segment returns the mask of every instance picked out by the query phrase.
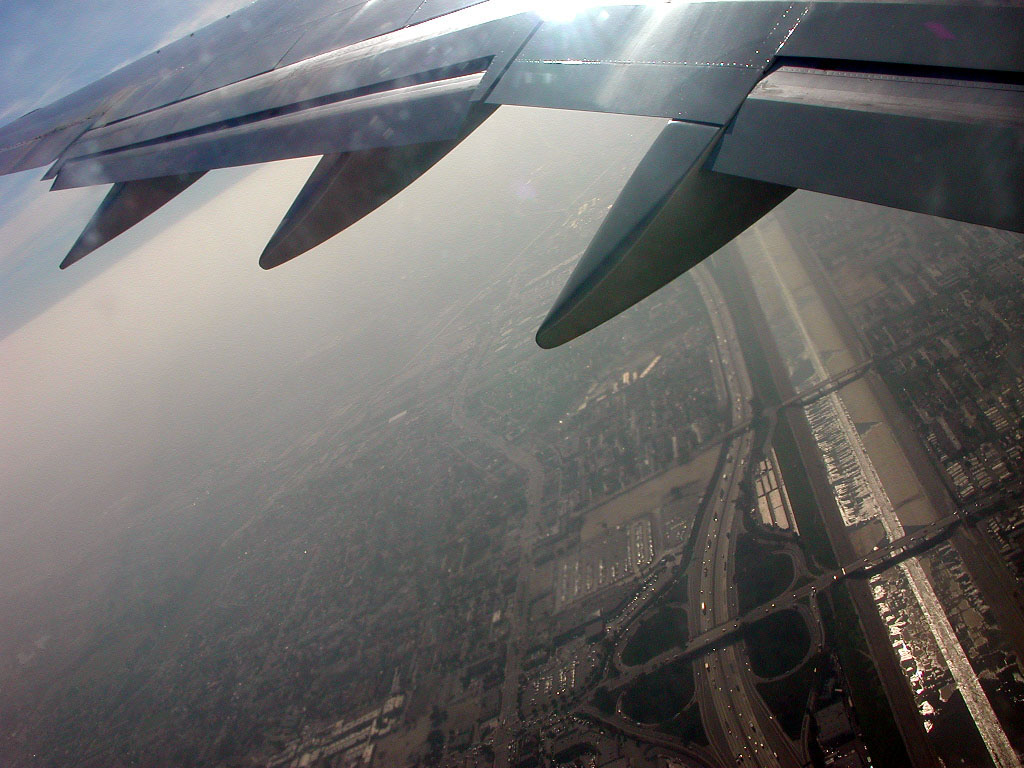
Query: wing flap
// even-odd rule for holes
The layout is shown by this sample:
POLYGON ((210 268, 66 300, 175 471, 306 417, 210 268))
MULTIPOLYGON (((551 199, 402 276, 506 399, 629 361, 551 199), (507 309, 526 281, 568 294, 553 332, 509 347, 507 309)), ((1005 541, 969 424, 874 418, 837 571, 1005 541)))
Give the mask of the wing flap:
MULTIPOLYGON (((536 16, 487 3, 446 16, 434 17, 445 5, 431 4, 432 11, 418 1, 342 3, 332 9, 319 0, 261 0, 121 69, 76 92, 0 128, 0 174, 26 168, 29 144, 78 124, 97 124, 74 143, 76 157, 163 137, 215 123, 243 119, 257 112, 289 108, 297 102, 335 98, 340 94, 481 58, 492 58, 508 48, 515 50, 537 24, 536 16), (421 10, 415 27, 408 23, 421 10)), ((32 152, 31 162, 38 166, 56 159, 61 150, 32 152)))
POLYGON ((111 104, 116 103, 134 90, 133 86, 108 88, 95 84, 90 87, 48 106, 31 112, 0 128, 0 175, 26 170, 44 165, 55 160, 86 131, 93 125, 100 114, 111 104))
POLYGON ((440 79, 483 69, 491 58, 510 44, 526 37, 536 23, 527 14, 486 22, 471 29, 454 29, 442 25, 429 29, 434 22, 399 32, 371 43, 362 43, 283 67, 129 118, 90 131, 74 148, 74 154, 91 154, 217 126, 302 109, 369 93, 440 79))
POLYGON ((488 99, 490 103, 640 115, 723 124, 731 118, 739 104, 760 77, 760 71, 739 67, 712 67, 681 64, 608 63, 592 62, 515 62, 488 99))
POLYGON ((986 82, 976 78, 927 77, 788 66, 775 71, 758 84, 739 111, 709 166, 716 171, 1004 229, 1024 230, 1024 88, 1013 84, 986 82))
POLYGON ((31 143, 26 152, 13 164, 9 168, 6 172, 17 172, 39 167, 53 161, 88 128, 88 123, 84 122, 58 129, 31 143))
POLYGON ((53 185, 57 189, 185 173, 294 157, 339 153, 451 139, 459 133, 470 108, 470 98, 482 79, 483 71, 467 75, 368 95, 301 111, 169 140, 91 155, 69 158, 63 165, 53 185))
POLYGON ((1024 7, 1008 5, 864 2, 815 2, 786 39, 778 52, 779 56, 967 69, 1021 73, 1024 68, 1024 7))

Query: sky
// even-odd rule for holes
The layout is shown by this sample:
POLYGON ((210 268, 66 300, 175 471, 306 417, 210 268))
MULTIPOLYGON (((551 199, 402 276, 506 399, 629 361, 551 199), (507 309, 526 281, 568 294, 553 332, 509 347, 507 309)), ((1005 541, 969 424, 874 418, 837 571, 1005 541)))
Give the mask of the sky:
MULTIPOLYGON (((0 596, 65 571, 131 525, 140 495, 181 472, 198 470, 227 452, 245 451, 265 421, 254 403, 272 402, 275 391, 294 398, 320 398, 325 387, 340 401, 360 397, 415 353, 440 309, 468 300, 500 270, 502 254, 473 249, 475 233, 510 198, 528 212, 565 203, 544 194, 523 194, 538 163, 559 163, 567 189, 615 151, 641 157, 661 122, 643 118, 503 108, 449 156, 392 201, 336 238, 278 269, 263 272, 256 263, 263 247, 316 162, 316 157, 211 172, 151 217, 65 272, 56 267, 104 195, 107 187, 48 192, 39 169, 0 178, 0 484, 6 500, 0 511, 0 596), (340 380, 320 381, 311 361, 328 346, 346 372, 340 380)), ((18 64, 0 71, 0 120, 46 102, 239 6, 241 2, 69 0, 0 3, 0 59, 18 64)), ((509 232, 508 249, 523 248, 535 234, 527 229, 509 232)))

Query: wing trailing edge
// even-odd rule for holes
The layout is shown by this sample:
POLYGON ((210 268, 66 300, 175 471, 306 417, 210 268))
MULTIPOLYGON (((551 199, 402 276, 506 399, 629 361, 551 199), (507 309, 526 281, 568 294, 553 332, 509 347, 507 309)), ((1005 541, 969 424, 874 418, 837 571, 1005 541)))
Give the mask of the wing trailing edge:
POLYGON ((596 4, 563 21, 548 20, 520 0, 388 0, 327 11, 319 0, 259 0, 241 12, 0 128, 0 175, 56 161, 46 175, 60 188, 113 182, 117 184, 65 261, 64 267, 150 213, 181 179, 210 169, 302 156, 325 155, 260 258, 264 267, 280 264, 328 238, 395 195, 458 143, 492 105, 507 104, 656 116, 671 120, 613 207, 536 337, 541 346, 559 345, 626 309, 729 241, 797 187, 1017 231, 1024 229, 1024 9, 1015 4, 891 2, 749 0, 596 4))
POLYGON ((471 109, 470 98, 484 76, 482 71, 362 94, 280 113, 258 114, 110 147, 96 139, 84 140, 64 159, 53 183, 53 190, 146 178, 304 156, 321 155, 446 140, 458 135, 471 109))
POLYGON ((423 174, 493 113, 497 107, 470 100, 485 73, 478 71, 333 101, 309 108, 186 133, 176 138, 107 149, 101 144, 87 145, 87 153, 67 158, 56 170, 53 190, 115 181, 115 185, 60 267, 65 268, 141 220, 201 176, 209 168, 312 154, 325 154, 262 253, 259 265, 269 270, 322 243, 377 208, 423 174))
POLYGON ((849 65, 802 66, 784 65, 761 80, 744 102, 709 167, 721 172, 1002 229, 1024 231, 1024 85, 994 79, 995 73, 941 71, 934 74, 887 68, 856 69, 849 65))

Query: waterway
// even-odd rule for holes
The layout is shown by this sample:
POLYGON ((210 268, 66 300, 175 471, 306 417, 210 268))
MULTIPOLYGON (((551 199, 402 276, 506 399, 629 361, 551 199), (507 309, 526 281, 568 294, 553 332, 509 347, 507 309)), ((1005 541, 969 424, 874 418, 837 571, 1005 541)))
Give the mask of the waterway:
MULTIPOLYGON (((936 518, 883 416, 866 383, 823 396, 805 409, 815 438, 821 448, 836 499, 855 546, 861 550, 871 544, 871 536, 883 535, 889 542, 904 535, 904 524, 923 524, 936 518)), ((928 691, 922 681, 940 683, 947 673, 956 686, 995 766, 1001 768, 1021 765, 919 560, 914 557, 898 565, 899 579, 889 579, 884 590, 875 584, 880 614, 889 625, 908 680, 918 699, 925 725, 930 729, 928 691), (912 612, 923 620, 924 631, 910 623, 912 612), (903 600, 893 600, 893 591, 903 592, 903 600), (909 610, 894 609, 894 605, 904 604, 909 610)), ((737 241, 779 346, 786 358, 794 385, 801 389, 826 381, 829 377, 856 364, 855 351, 848 349, 799 261, 799 256, 776 218, 769 216, 737 241)))

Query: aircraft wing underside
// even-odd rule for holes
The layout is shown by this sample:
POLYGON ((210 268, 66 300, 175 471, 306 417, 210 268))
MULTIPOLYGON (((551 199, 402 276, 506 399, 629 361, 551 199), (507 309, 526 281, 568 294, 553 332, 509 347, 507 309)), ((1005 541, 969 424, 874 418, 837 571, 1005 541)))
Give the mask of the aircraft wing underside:
POLYGON ((261 0, 90 85, 0 128, 0 174, 47 166, 54 189, 113 183, 109 194, 61 266, 78 260, 163 205, 210 169, 312 155, 323 157, 259 259, 269 269, 321 243, 382 204, 431 167, 500 105, 511 104, 664 117, 667 123, 614 204, 536 337, 545 348, 566 342, 632 305, 714 252, 799 188, 1024 232, 1024 7, 1007 5, 737 0, 591 5, 494 0, 261 0))

